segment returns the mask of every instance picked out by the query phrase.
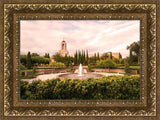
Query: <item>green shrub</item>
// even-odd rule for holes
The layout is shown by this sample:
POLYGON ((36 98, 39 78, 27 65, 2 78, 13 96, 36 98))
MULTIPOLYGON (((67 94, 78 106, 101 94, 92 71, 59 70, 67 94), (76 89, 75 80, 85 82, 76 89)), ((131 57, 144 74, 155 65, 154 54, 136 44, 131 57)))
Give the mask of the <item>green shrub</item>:
POLYGON ((65 68, 65 64, 64 63, 53 61, 55 62, 50 62, 49 66, 51 66, 57 68, 65 68))
POLYGON ((20 72, 20 75, 24 76, 25 74, 25 72, 20 72))
POLYGON ((29 95, 26 93, 28 89, 28 84, 30 84, 26 81, 20 81, 20 91, 21 89, 20 94, 22 99, 26 99, 29 98, 29 95))
POLYGON ((88 65, 88 70, 89 72, 93 72, 92 68, 94 67, 89 64, 88 65))
POLYGON ((102 68, 115 68, 116 66, 115 62, 111 59, 105 59, 107 60, 103 60, 97 61, 97 62, 96 66, 102 68))
POLYGON ((21 81, 21 98, 24 99, 78 99, 76 100, 85 99, 112 99, 127 99, 136 100, 140 98, 140 78, 137 74, 137 76, 126 76, 128 75, 122 76, 113 75, 106 77, 102 77, 98 79, 93 78, 89 78, 85 80, 81 80, 75 79, 73 80, 69 79, 61 80, 58 78, 44 81, 38 80, 31 83, 21 81))
POLYGON ((125 63, 125 73, 130 73, 131 72, 128 61, 126 58, 125 63))
POLYGON ((20 70, 26 70, 27 68, 22 64, 20 64, 20 70))
POLYGON ((35 68, 34 66, 32 71, 35 76, 37 70, 36 67, 35 68))

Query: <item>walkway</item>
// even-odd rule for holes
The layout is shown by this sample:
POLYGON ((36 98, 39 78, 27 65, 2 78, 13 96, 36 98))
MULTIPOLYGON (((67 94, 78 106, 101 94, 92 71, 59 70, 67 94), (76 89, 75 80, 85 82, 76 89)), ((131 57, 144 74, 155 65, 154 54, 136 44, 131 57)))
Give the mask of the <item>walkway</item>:
MULTIPOLYGON (((40 80, 44 81, 48 79, 53 79, 53 78, 57 78, 59 75, 62 75, 62 74, 67 74, 67 73, 53 73, 53 74, 43 74, 43 75, 39 75, 36 78, 32 78, 32 79, 20 79, 24 81, 28 81, 30 84, 32 81, 34 81, 34 80, 38 80, 39 78, 40 80)), ((107 76, 110 76, 110 75, 120 75, 123 76, 123 74, 118 74, 118 73, 104 73, 104 72, 92 72, 92 73, 97 73, 97 74, 100 74, 103 75, 107 77, 107 76)), ((69 73, 68 74, 69 74, 69 73)))

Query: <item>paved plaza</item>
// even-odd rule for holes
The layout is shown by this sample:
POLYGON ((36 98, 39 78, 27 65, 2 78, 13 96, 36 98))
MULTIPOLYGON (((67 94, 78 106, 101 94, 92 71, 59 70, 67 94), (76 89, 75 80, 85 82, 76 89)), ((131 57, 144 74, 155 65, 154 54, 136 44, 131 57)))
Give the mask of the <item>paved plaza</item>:
MULTIPOLYGON (((35 78, 29 79, 20 79, 24 81, 28 81, 30 83, 35 80, 41 79, 40 80, 44 81, 48 79, 51 79, 56 78, 60 75, 67 74, 71 74, 69 73, 56 73, 52 74, 47 74, 39 75, 35 78)), ((91 72, 94 73, 100 74, 104 76, 117 75, 124 75, 122 74, 115 73, 111 73, 97 72, 91 72)), ((77 75, 78 75, 78 74, 77 73, 77 75)))

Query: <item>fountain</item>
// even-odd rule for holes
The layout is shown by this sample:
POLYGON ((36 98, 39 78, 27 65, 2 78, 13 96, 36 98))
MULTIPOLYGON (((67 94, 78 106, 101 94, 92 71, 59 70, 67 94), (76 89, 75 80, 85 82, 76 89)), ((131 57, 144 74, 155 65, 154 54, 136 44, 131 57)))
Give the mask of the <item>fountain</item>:
POLYGON ((82 64, 80 64, 79 67, 78 76, 82 76, 82 70, 83 72, 82 64))
POLYGON ((100 74, 89 72, 88 74, 86 69, 83 69, 82 64, 80 64, 78 68, 79 69, 76 69, 74 73, 70 73, 62 74, 57 77, 59 77, 63 79, 65 78, 74 79, 80 79, 95 78, 99 78, 103 76, 105 76, 100 74))

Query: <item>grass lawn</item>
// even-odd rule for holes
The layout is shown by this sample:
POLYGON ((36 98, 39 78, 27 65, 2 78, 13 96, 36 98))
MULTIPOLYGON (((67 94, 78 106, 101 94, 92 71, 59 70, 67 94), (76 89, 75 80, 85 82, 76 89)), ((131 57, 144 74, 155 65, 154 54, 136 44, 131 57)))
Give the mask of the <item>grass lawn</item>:
POLYGON ((131 69, 140 69, 140 66, 130 66, 131 69))

